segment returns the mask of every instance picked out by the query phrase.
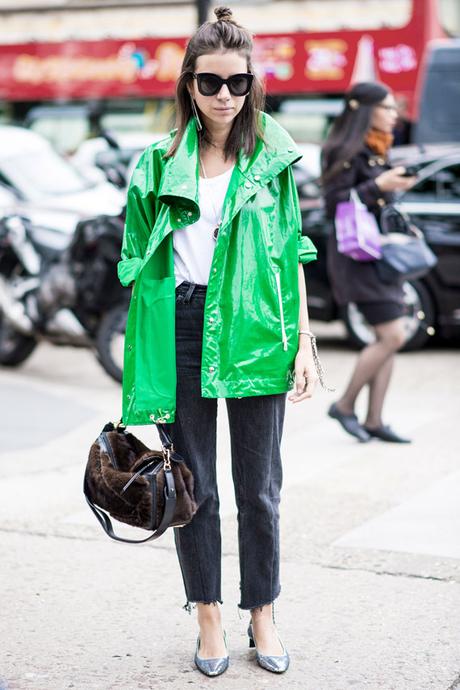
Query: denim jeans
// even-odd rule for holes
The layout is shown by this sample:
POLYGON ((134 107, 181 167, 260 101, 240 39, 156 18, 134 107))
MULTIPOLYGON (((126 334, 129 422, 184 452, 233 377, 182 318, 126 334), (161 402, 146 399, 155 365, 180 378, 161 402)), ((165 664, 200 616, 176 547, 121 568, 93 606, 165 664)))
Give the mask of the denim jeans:
MULTIPOLYGON (((173 424, 168 425, 176 450, 183 456, 195 478, 195 495, 199 508, 192 521, 186 526, 174 529, 175 544, 180 564, 187 600, 185 607, 190 613, 191 602, 222 603, 221 590, 221 543, 218 489, 216 479, 216 440, 217 400, 201 397, 201 369, 202 341, 206 287, 183 282, 176 289, 176 336, 177 392, 176 418, 173 424)), ((285 393, 279 394, 226 399, 231 441, 232 472, 238 515, 238 538, 240 569, 240 609, 251 609, 273 602, 280 592, 279 569, 279 508, 282 473, 280 449, 286 398, 285 393)))

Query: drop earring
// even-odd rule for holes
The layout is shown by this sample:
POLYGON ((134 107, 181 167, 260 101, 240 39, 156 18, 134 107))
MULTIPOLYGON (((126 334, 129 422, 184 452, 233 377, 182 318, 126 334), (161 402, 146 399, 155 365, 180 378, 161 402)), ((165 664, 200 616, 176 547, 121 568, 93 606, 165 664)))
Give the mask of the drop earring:
POLYGON ((203 128, 198 113, 193 96, 190 93, 192 111, 195 118, 197 130, 201 132, 203 128))

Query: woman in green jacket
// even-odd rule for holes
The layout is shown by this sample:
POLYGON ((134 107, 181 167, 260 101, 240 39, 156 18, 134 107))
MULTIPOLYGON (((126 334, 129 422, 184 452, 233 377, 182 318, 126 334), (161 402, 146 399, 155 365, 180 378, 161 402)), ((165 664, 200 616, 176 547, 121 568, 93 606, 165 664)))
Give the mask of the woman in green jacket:
POLYGON ((286 671, 290 659, 274 627, 273 601, 279 594, 279 505, 282 477, 280 449, 286 394, 294 404, 312 396, 317 380, 308 320, 303 264, 316 259, 316 251, 309 239, 301 235, 301 217, 291 166, 300 156, 290 136, 263 111, 263 90, 251 67, 251 34, 233 21, 229 8, 217 8, 217 21, 204 23, 189 41, 177 86, 177 129, 143 153, 131 180, 128 195, 126 225, 119 276, 123 285, 133 285, 126 335, 123 393, 123 417, 125 424, 167 423, 175 446, 193 472, 199 509, 189 525, 173 530, 188 603, 184 606, 190 613, 192 601, 197 609, 199 630, 194 663, 205 675, 219 675, 228 667, 228 652, 221 622, 221 546, 218 493, 216 483, 216 432, 217 398, 226 398, 231 437, 232 469, 238 512, 241 608, 250 611, 249 641, 261 666, 275 673, 286 671))

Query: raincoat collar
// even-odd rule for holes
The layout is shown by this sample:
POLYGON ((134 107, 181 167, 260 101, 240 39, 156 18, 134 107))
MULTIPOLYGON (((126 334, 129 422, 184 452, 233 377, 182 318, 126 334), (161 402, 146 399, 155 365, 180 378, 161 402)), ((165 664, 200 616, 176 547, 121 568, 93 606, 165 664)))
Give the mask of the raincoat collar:
MULTIPOLYGON (((187 209, 199 215, 198 178, 199 173, 198 162, 198 136, 194 118, 191 118, 188 124, 174 156, 167 158, 161 179, 158 194, 160 201, 170 206, 187 209)), ((172 130, 170 134, 172 140, 177 130, 172 130)))
MULTIPOLYGON (((289 134, 271 117, 264 112, 260 112, 264 140, 258 140, 253 154, 248 158, 241 149, 238 156, 228 196, 234 196, 234 204, 226 204, 226 208, 232 206, 232 216, 249 197, 253 195, 259 187, 266 185, 286 167, 301 158, 301 154, 289 134)), ((199 153, 198 136, 194 117, 188 123, 175 155, 167 159, 161 180, 158 195, 161 201, 183 212, 186 223, 195 222, 199 217, 198 179, 199 175, 199 153)), ((223 223, 230 220, 229 214, 224 212, 223 223)), ((171 136, 176 133, 173 129, 171 136)))

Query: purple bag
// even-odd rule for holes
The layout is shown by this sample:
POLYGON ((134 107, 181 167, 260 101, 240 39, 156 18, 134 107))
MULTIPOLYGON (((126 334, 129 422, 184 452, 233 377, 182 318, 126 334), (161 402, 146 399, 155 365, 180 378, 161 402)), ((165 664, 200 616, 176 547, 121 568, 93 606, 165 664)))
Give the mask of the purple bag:
POLYGON ((337 206, 335 218, 335 226, 337 242, 339 252, 357 261, 373 261, 381 258, 381 237, 378 225, 375 217, 361 201, 356 191, 352 188, 349 201, 340 202, 337 206))

